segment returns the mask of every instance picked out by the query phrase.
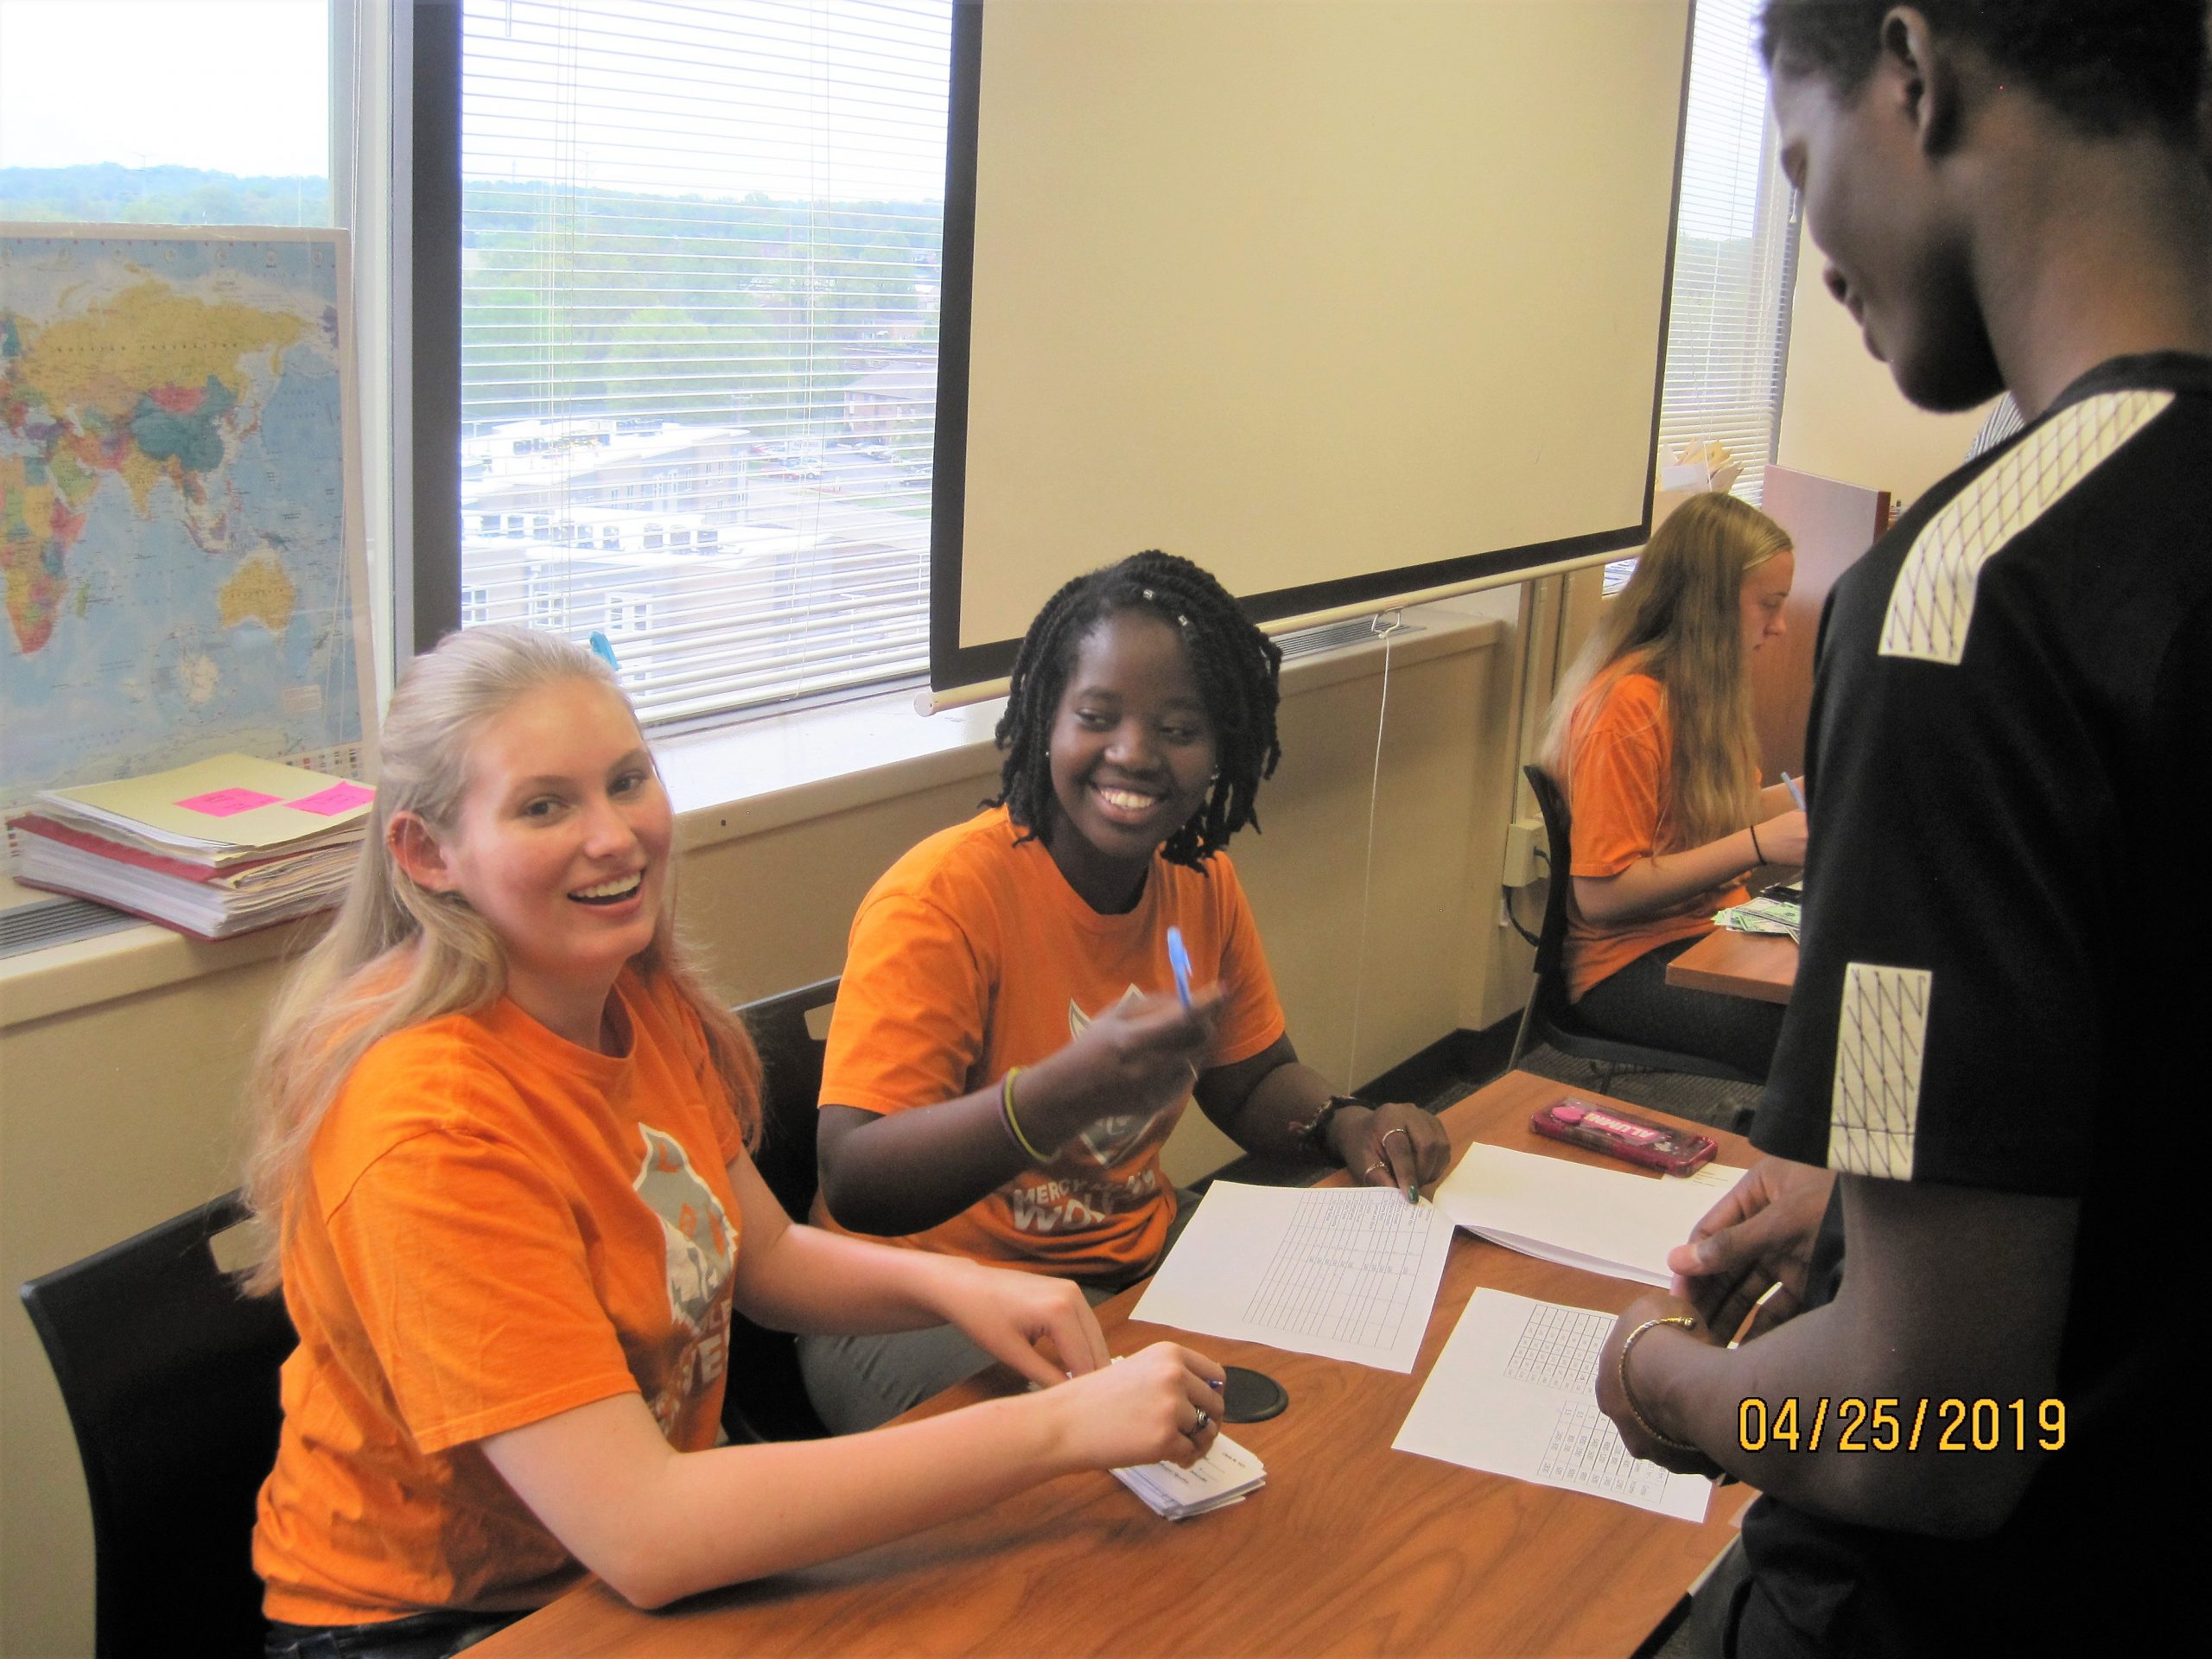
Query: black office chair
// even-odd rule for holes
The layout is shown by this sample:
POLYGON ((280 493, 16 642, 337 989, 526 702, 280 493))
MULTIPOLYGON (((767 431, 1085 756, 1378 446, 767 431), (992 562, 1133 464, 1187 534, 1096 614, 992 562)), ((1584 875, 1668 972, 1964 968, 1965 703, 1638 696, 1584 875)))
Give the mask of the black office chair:
MULTIPOLYGON (((818 1186, 815 1130, 825 1044, 809 1033, 808 1014, 835 1002, 841 981, 834 977, 742 1006, 735 1011, 749 1029, 762 1061, 764 1138, 754 1161, 768 1186, 793 1220, 806 1221, 818 1186)), ((820 1438, 830 1433, 810 1404, 798 1369, 795 1338, 789 1333, 771 1331, 733 1313, 729 1376, 723 1410, 723 1426, 732 1440, 756 1442, 820 1438)))
POLYGON ((1567 998, 1563 964, 1571 853, 1571 823, 1567 802, 1556 781, 1533 764, 1523 768, 1544 821, 1548 843, 1548 893, 1543 923, 1537 938, 1534 984, 1508 1065, 1516 1067, 1533 1041, 1541 1041, 1573 1058, 1588 1060, 1600 1066, 1601 1086, 1610 1088, 1613 1077, 1624 1071, 1659 1071, 1680 1072, 1758 1085, 1765 1080, 1707 1057, 1646 1046, 1600 1036, 1581 1027, 1567 998))
POLYGON ((188 1649, 210 1654, 259 1655, 264 1639, 260 1581, 251 1568, 251 1543, 258 1489, 274 1464, 281 1418, 277 1371, 296 1339, 280 1298, 245 1298, 215 1261, 208 1242, 244 1218, 244 1205, 232 1193, 22 1287, 20 1294, 52 1363, 77 1440, 91 1503, 96 1564, 96 1649, 101 1659, 188 1649))

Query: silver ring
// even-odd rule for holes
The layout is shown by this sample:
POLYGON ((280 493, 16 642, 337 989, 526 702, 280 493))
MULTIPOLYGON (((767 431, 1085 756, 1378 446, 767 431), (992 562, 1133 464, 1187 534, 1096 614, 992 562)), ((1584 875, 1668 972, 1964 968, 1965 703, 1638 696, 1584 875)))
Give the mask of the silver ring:
POLYGON ((1195 1440, 1203 1435, 1211 1421, 1209 1414, 1200 1410, 1193 1425, 1185 1432, 1186 1437, 1195 1440))

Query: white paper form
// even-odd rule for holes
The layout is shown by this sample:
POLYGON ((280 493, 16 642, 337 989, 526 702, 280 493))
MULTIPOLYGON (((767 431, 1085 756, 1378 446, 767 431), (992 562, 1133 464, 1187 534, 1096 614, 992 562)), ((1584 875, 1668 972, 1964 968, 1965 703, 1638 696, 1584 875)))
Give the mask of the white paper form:
POLYGON ((1615 1427, 1594 1405, 1594 1381, 1599 1352, 1615 1322, 1615 1315, 1479 1288, 1471 1298, 1393 1443, 1395 1448, 1531 1482, 1592 1494, 1694 1522, 1705 1519, 1712 1484, 1701 1477, 1678 1475, 1630 1455, 1615 1427))
MULTIPOLYGON (((1461 1227, 1523 1254, 1662 1288, 1672 1282, 1665 1259, 1726 1191, 1713 1179, 1662 1178, 1589 1166, 1562 1159, 1476 1143, 1438 1190, 1436 1202, 1461 1227)), ((1729 1172, 1726 1185, 1732 1185, 1741 1172, 1729 1172)))
POLYGON ((1409 1205, 1395 1188, 1300 1189, 1216 1181, 1130 1316, 1198 1332, 1240 1338, 1410 1374, 1432 1312, 1452 1231, 1452 1219, 1430 1203, 1409 1205))

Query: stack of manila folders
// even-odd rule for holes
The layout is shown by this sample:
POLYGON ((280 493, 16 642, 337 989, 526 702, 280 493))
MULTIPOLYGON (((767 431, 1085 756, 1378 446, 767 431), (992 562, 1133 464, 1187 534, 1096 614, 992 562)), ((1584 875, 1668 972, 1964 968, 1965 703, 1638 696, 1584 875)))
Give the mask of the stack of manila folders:
POLYGON ((28 811, 10 820, 17 853, 14 877, 26 886, 86 897, 203 938, 223 938, 330 906, 340 899, 363 838, 372 790, 351 780, 240 754, 224 754, 159 773, 100 785, 42 791, 28 811))

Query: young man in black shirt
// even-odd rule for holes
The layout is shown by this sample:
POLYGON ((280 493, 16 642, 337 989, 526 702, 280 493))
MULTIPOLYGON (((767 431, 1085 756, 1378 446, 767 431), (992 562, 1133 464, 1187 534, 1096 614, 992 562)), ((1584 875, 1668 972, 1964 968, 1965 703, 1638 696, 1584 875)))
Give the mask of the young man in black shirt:
POLYGON ((1956 410, 2010 389, 2028 425, 1936 486, 1837 587, 1822 624, 1808 752, 1811 833, 1802 960, 1753 1141, 1768 1156, 1675 1255, 1681 1298, 1646 1297, 1623 1316, 1601 1363, 1599 1397, 1633 1451, 1678 1468, 1725 1468, 1761 1489, 1722 1607, 1728 1650, 1743 1655, 2145 1650, 2185 1627, 2199 1581, 2187 1521, 2204 1460, 2193 1382, 2205 1092, 2197 1051, 2212 993, 2212 894, 2200 874, 2212 715, 2212 191, 2197 147, 2204 0, 1928 0, 1917 8, 1841 0, 1769 0, 1764 26, 1783 156, 1835 294, 1913 402, 1956 410), (1751 1338, 1726 1346, 1761 1296, 1751 1338))

